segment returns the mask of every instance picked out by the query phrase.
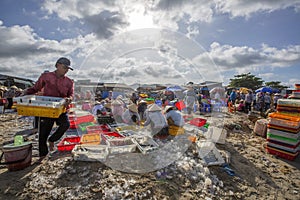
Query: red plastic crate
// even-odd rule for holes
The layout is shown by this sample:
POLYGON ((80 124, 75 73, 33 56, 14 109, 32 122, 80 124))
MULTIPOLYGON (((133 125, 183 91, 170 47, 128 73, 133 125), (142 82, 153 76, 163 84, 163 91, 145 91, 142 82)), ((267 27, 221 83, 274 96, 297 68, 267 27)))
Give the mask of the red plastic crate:
POLYGON ((206 119, 200 118, 195 118, 189 121, 191 122, 188 122, 192 125, 194 125, 200 127, 205 125, 207 121, 206 119))
POLYGON ((103 141, 104 140, 108 140, 116 138, 123 138, 124 136, 116 132, 104 132, 102 133, 101 133, 103 141))
POLYGON ((95 119, 94 115, 90 114, 91 115, 82 115, 80 116, 79 114, 79 116, 75 114, 76 115, 69 115, 69 119, 71 123, 72 122, 76 124, 79 124, 89 122, 94 122, 95 120, 95 119))
POLYGON ((72 151, 75 146, 76 145, 80 143, 80 138, 81 140, 80 136, 73 136, 71 137, 66 137, 61 140, 58 144, 57 147, 58 151, 72 151))
POLYGON ((88 134, 95 133, 111 132, 111 130, 109 126, 105 124, 101 124, 103 125, 92 126, 88 126, 86 127, 87 131, 88 134))
POLYGON ((277 149, 272 147, 266 146, 266 151, 269 153, 285 159, 293 161, 297 156, 298 156, 299 152, 295 153, 291 153, 281 150, 277 149))
POLYGON ((191 120, 192 118, 188 116, 183 116, 184 121, 187 122, 191 120))
POLYGON ((79 125, 80 124, 76 124, 74 121, 70 121, 70 127, 68 128, 73 129, 78 129, 79 125))

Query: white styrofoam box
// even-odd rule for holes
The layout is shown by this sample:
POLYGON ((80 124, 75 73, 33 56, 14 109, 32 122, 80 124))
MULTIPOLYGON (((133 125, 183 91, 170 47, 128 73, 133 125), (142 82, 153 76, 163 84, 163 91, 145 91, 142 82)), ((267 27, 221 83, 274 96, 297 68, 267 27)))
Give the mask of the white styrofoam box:
POLYGON ((212 141, 200 140, 196 142, 198 152, 198 156, 204 161, 207 166, 216 165, 221 165, 225 163, 225 162, 219 151, 215 146, 215 145, 212 141))
POLYGON ((122 130, 124 131, 119 131, 117 132, 125 137, 131 137, 138 134, 136 133, 138 132, 131 130, 122 130))
POLYGON ((153 151, 158 149, 159 147, 159 146, 152 138, 148 136, 143 136, 145 137, 135 137, 133 141, 134 142, 135 142, 137 146, 141 153, 145 154, 153 151))
POLYGON ((205 137, 210 140, 216 143, 221 144, 225 144, 226 139, 227 135, 227 131, 225 129, 212 126, 211 126, 207 129, 209 130, 205 133, 204 134, 205 137))
POLYGON ((104 162, 109 154, 108 145, 87 145, 89 146, 81 145, 77 145, 73 148, 72 152, 74 160, 81 161, 97 161, 104 162))
POLYGON ((124 137, 126 138, 118 138, 112 139, 108 141, 109 147, 109 151, 111 154, 128 153, 136 151, 136 143, 134 143, 132 138, 128 138, 124 137))
POLYGON ((47 107, 51 107, 56 108, 62 106, 65 102, 64 98, 55 97, 43 96, 29 95, 25 95, 27 96, 22 96, 14 98, 14 100, 18 103, 16 104, 25 105, 47 107))

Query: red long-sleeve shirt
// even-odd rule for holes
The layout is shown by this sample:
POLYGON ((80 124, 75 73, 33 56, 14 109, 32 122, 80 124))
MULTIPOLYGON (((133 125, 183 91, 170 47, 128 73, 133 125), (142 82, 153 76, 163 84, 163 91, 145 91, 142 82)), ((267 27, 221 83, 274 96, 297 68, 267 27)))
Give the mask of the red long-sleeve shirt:
POLYGON ((43 96, 48 96, 66 98, 64 97, 73 98, 74 90, 74 84, 72 80, 66 76, 61 77, 57 77, 55 73, 56 72, 49 72, 41 75, 38 80, 33 87, 27 89, 26 91, 26 95, 34 94, 40 91, 44 88, 43 91, 43 96))

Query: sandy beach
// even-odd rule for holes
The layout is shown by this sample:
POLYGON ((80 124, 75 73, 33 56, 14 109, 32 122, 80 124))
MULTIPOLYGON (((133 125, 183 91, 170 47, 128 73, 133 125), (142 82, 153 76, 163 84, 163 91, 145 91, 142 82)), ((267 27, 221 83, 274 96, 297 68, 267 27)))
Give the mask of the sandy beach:
MULTIPOLYGON (((267 140, 253 133, 254 122, 249 120, 247 115, 243 113, 224 113, 224 115, 224 128, 227 132, 226 144, 216 144, 232 173, 227 170, 222 166, 205 166, 201 164, 194 143, 189 148, 181 158, 170 165, 160 170, 142 174, 126 173, 111 169, 100 162, 85 162, 75 161, 70 153, 60 154, 47 158, 41 163, 37 163, 38 156, 37 147, 37 134, 33 131, 27 134, 27 139, 33 142, 32 165, 20 171, 9 172, 5 165, 0 165, 0 199, 186 199, 271 199, 287 199, 294 200, 299 199, 300 187, 300 157, 293 161, 286 160, 267 153, 264 147, 267 140)), ((13 140, 13 136, 17 133, 32 128, 32 118, 18 116, 15 112, 0 114, 0 142, 1 146, 13 140)))

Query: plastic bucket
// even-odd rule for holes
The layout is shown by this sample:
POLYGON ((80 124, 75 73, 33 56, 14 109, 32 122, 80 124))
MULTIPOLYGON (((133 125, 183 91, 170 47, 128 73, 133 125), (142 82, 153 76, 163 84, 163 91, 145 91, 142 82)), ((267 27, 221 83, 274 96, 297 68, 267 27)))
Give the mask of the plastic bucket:
POLYGON ((0 164, 5 165, 7 165, 8 170, 10 171, 14 171, 21 170, 31 165, 32 155, 32 143, 30 142, 25 142, 21 145, 15 146, 14 144, 10 144, 3 146, 2 151, 3 152, 1 156, 0 161, 2 160, 2 156, 4 156, 5 162, 0 164))

